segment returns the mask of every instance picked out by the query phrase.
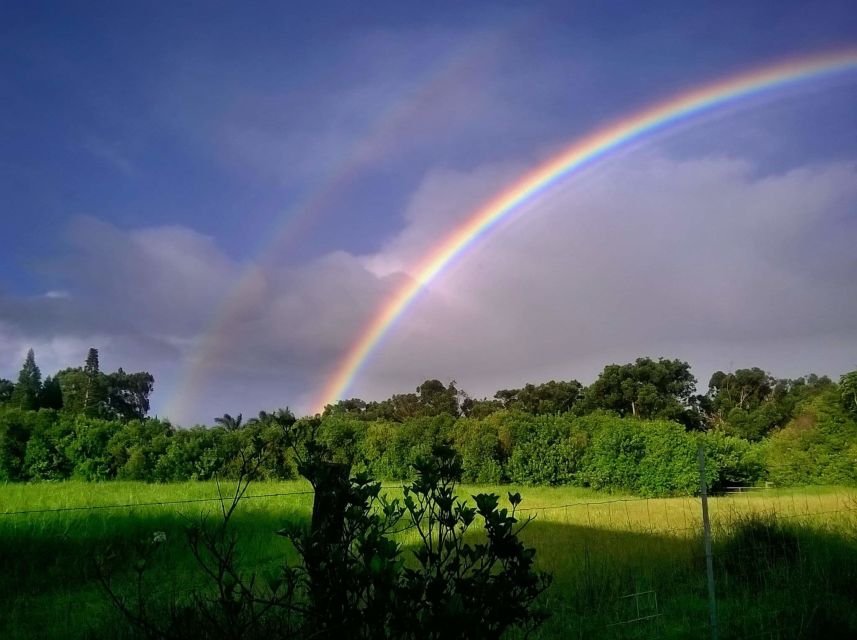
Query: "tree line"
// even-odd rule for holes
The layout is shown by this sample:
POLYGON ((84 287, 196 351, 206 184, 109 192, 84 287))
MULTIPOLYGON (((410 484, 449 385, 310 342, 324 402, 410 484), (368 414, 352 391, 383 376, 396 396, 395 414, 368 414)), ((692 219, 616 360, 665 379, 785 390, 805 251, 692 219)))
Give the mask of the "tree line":
POLYGON ((25 481, 77 478, 88 480, 127 479, 167 482, 235 474, 240 452, 253 445, 266 452, 255 472, 259 478, 280 479, 296 477, 296 464, 283 441, 285 431, 297 423, 312 428, 334 458, 380 478, 407 479, 416 460, 439 446, 451 446, 461 460, 461 481, 482 483, 569 484, 652 495, 691 493, 697 489, 696 448, 702 440, 709 460, 710 484, 715 487, 772 482, 779 484, 857 484, 857 372, 846 373, 837 383, 825 376, 810 375, 796 379, 777 379, 758 367, 714 374, 702 395, 686 361, 640 357, 632 363, 607 365, 592 385, 585 386, 573 379, 499 390, 490 398, 473 399, 453 382, 426 380, 411 393, 396 394, 379 402, 351 398, 327 406, 321 414, 298 419, 287 407, 249 419, 225 414, 208 427, 177 428, 165 420, 147 417, 154 380, 149 373, 100 372, 97 350, 91 349, 83 367, 63 370, 42 381, 33 353, 29 351, 16 383, 0 380, 0 480, 25 481))
POLYGON ((84 366, 64 369, 42 380, 41 370, 36 363, 33 349, 29 349, 16 383, 0 378, 0 405, 12 406, 25 410, 37 410, 41 409, 60 410, 76 415, 121 420, 144 419, 150 410, 149 397, 153 390, 154 378, 149 372, 127 373, 121 368, 111 373, 104 373, 100 370, 98 349, 90 348, 84 366))

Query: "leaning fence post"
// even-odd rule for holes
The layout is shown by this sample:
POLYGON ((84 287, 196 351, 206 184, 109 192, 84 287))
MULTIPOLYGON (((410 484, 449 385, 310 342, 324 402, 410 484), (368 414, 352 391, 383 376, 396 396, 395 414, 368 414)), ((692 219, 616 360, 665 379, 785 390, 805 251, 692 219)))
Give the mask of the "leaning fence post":
POLYGON ((705 470, 705 464, 704 445, 700 442, 698 446, 698 455, 700 478, 700 489, 704 536, 709 603, 711 636, 712 640, 718 640, 718 620, 716 603, 711 534, 708 506, 707 486, 705 470))

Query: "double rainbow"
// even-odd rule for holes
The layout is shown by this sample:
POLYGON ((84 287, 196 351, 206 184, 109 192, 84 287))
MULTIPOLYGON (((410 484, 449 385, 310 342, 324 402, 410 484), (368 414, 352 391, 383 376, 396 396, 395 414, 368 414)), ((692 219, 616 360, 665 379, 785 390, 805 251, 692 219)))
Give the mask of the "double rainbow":
POLYGON ((726 78, 675 96, 666 101, 631 115, 575 142, 558 155, 522 177, 519 181, 504 190, 469 217, 424 257, 413 271, 417 275, 386 300, 362 331, 336 367, 320 394, 315 406, 319 409, 343 397, 373 352, 424 287, 458 256, 491 230, 496 224, 519 209, 521 205, 563 180, 619 148, 688 118, 742 98, 754 96, 768 90, 811 79, 857 69, 857 50, 850 49, 791 60, 726 78))

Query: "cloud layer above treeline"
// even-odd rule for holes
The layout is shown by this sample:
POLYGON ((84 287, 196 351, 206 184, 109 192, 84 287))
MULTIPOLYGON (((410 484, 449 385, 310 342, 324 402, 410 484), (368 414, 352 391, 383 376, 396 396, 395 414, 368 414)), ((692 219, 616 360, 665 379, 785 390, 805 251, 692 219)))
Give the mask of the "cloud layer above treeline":
MULTIPOLYGON (((680 161, 653 153, 635 152, 571 180, 516 213, 437 278, 403 318, 356 380, 351 394, 373 399, 412 389, 425 378, 454 379, 472 395, 492 394, 495 389, 553 378, 591 380, 604 364, 647 354, 689 359, 703 385, 713 369, 758 365, 785 376, 813 371, 834 374, 857 367, 857 167, 843 163, 820 164, 777 174, 763 174, 749 161, 724 157, 680 161)), ((371 255, 332 252, 295 267, 267 261, 237 261, 213 240, 190 228, 175 226, 123 229, 91 217, 77 217, 67 229, 64 254, 45 267, 54 286, 42 296, 1 295, 0 300, 0 376, 13 377, 27 347, 33 346, 44 373, 82 362, 89 345, 99 347, 106 368, 147 369, 157 377, 153 408, 184 424, 207 420, 216 415, 288 405, 304 411, 349 345, 387 297, 410 277, 419 259, 481 203, 523 171, 520 166, 488 165, 472 171, 436 171, 425 176, 403 213, 404 227, 371 255)))

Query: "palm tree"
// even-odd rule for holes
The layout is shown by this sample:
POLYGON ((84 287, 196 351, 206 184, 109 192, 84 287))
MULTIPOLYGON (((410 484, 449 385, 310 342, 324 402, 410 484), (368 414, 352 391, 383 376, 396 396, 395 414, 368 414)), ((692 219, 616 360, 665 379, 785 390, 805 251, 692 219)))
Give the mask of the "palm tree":
POLYGON ((228 431, 234 431, 240 429, 242 425, 242 421, 243 417, 240 413, 234 417, 227 413, 226 413, 221 417, 214 418, 214 422, 224 427, 228 431))

